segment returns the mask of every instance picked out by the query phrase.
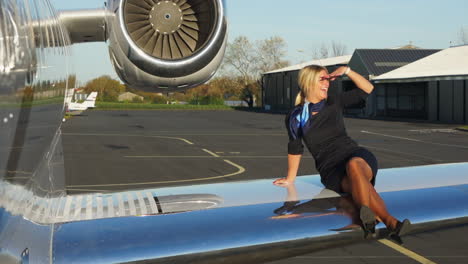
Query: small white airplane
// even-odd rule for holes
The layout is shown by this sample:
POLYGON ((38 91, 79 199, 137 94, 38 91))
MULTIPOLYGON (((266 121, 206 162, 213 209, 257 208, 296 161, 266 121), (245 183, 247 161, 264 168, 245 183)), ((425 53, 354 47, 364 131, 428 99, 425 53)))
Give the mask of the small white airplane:
POLYGON ((81 113, 89 108, 95 108, 95 103, 98 93, 99 92, 91 92, 84 102, 80 103, 74 102, 71 101, 73 93, 72 95, 67 96, 66 105, 66 112, 67 114, 76 115, 81 114, 81 113))

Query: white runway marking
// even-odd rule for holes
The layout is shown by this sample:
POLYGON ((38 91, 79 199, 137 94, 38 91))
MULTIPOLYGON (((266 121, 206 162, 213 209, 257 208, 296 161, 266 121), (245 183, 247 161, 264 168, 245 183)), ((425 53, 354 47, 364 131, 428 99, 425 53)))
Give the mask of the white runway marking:
MULTIPOLYGON (((187 132, 183 133, 179 133, 179 131, 146 131, 146 133, 157 136, 160 135, 164 135, 185 136, 287 136, 287 133, 269 133, 265 134, 261 133, 224 133, 194 132, 193 133, 187 132)), ((74 135, 79 133, 63 133, 63 135, 74 135)), ((121 134, 114 134, 110 133, 110 135, 123 135, 121 134)))
POLYGON ((418 129, 416 130, 408 130, 411 132, 429 133, 439 132, 440 133, 457 133, 458 131, 454 129, 418 129))
POLYGON ((429 157, 423 155, 419 155, 415 154, 401 152, 384 148, 376 147, 366 145, 358 144, 361 146, 367 148, 384 151, 389 152, 400 155, 412 156, 414 157, 421 158, 434 162, 443 162, 445 161, 429 157))
MULTIPOLYGON (((122 156, 125 158, 145 159, 150 158, 212 158, 210 159, 219 158, 243 158, 254 159, 258 158, 267 159, 271 158, 274 159, 280 158, 282 159, 286 159, 287 157, 286 155, 282 155, 280 156, 122 156)), ((304 156, 301 158, 312 158, 312 156, 304 156)), ((365 145, 360 145, 363 146, 365 145)))
MULTIPOLYGON (((222 160, 238 169, 238 171, 229 174, 211 177, 182 180, 166 181, 145 182, 133 183, 111 184, 85 185, 68 185, 66 190, 86 190, 81 188, 104 187, 127 186, 136 186, 149 185, 169 183, 178 183, 200 181, 205 181, 210 180, 230 177, 244 173, 246 171, 245 168, 235 163, 228 160, 222 160)), ((135 137, 141 135, 132 135, 110 134, 88 134, 68 133, 65 135, 71 135, 94 136, 130 136, 135 137)), ((215 153, 211 151, 206 149, 201 149, 207 153, 211 155, 207 157, 205 156, 185 156, 185 158, 203 157, 204 158, 222 158, 215 153)), ((123 156, 129 158, 170 158, 182 158, 179 156, 123 156)), ((194 145, 194 143, 182 138, 167 137, 153 136, 140 136, 143 137, 155 137, 162 138, 177 139, 186 142, 187 144, 194 145)))
POLYGON ((195 144, 188 140, 183 138, 173 137, 162 136, 150 135, 145 135, 125 134, 109 134, 89 133, 63 133, 63 135, 78 136, 115 136, 132 137, 151 138, 155 138, 170 139, 182 141, 190 145, 194 145, 195 144))
MULTIPOLYGON (((407 256, 297 256, 293 258, 302 259, 407 259, 407 256)), ((449 259, 468 259, 468 256, 425 256, 428 258, 449 259)))
POLYGON ((210 159, 219 158, 219 156, 122 156, 125 158, 134 158, 139 159, 156 158, 183 158, 181 159, 190 158, 208 158, 210 159))
POLYGON ((376 135, 393 138, 401 139, 405 140, 410 141, 427 144, 443 146, 459 148, 468 149, 468 147, 466 146, 457 145, 438 143, 430 142, 414 139, 403 137, 395 136, 384 134, 366 131, 363 130, 362 133, 376 135))

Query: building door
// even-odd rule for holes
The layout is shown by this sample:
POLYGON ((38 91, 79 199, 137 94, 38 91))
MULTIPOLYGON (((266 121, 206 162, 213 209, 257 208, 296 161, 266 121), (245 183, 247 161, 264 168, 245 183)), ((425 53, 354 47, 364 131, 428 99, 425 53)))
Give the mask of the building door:
POLYGON ((425 119, 428 119, 427 100, 427 82, 413 82, 411 83, 391 83, 379 85, 377 88, 377 116, 404 118, 425 119))

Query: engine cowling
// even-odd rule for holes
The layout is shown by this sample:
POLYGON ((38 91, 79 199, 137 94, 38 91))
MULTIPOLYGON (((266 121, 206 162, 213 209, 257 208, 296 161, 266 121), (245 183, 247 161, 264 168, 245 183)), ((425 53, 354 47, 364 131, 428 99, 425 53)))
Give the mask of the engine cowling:
POLYGON ((225 14, 225 5, 223 0, 121 0, 109 1, 107 8, 111 15, 107 17, 109 48, 111 60, 119 77, 131 87, 147 91, 155 92, 183 90, 203 83, 213 76, 220 64, 224 55, 227 37, 227 26, 225 14))

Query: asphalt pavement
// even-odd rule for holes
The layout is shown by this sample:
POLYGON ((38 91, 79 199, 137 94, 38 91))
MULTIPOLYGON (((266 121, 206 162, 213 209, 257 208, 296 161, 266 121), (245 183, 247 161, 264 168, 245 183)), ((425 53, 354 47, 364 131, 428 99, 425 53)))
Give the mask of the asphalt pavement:
MULTIPOLYGON (((73 117, 62 125, 67 191, 71 193, 102 192, 140 188, 148 188, 257 179, 273 179, 285 176, 287 165, 287 135, 284 126, 284 115, 241 111, 110 111, 88 110, 81 115, 73 117)), ((380 168, 388 168, 468 161, 468 133, 456 129, 456 125, 403 121, 386 121, 349 118, 345 120, 348 134, 361 145, 369 149, 377 156, 380 168)), ((422 258, 414 258, 379 241, 323 251, 273 263, 438 263, 468 263, 468 227, 460 227, 453 230, 444 230, 407 237, 404 248, 422 258)), ((299 175, 317 174, 312 157, 307 152, 302 159, 299 175)))

